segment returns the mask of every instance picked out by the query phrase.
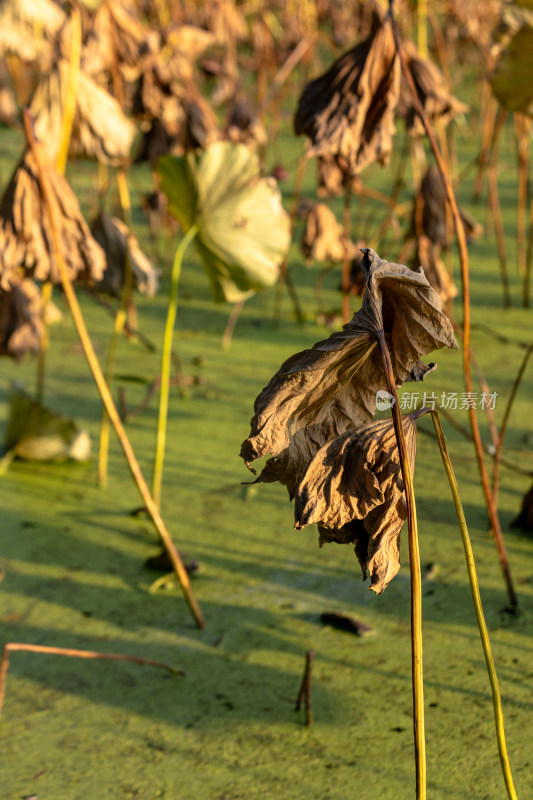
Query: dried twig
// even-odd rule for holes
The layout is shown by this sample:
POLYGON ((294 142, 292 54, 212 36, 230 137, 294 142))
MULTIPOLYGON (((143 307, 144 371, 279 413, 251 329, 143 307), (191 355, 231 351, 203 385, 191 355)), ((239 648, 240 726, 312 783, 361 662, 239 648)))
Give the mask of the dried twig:
POLYGON ((5 644, 0 665, 0 718, 2 713, 5 690, 5 686, 9 664, 9 653, 17 651, 21 651, 57 655, 87 659, 125 661, 164 669, 175 675, 186 675, 183 671, 162 662, 131 655, 65 648, 14 642, 10 642, 5 644))
POLYGON ((301 685, 295 707, 295 712, 300 710, 302 701, 304 702, 305 708, 305 724, 309 727, 312 723, 311 694, 311 672, 314 655, 314 651, 309 649, 306 653, 306 658, 304 672, 301 685))

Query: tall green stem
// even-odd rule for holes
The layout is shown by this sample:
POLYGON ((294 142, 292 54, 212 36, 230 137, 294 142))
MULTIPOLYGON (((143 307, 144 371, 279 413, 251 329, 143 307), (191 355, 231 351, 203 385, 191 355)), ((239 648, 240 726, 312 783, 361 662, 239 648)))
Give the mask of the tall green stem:
POLYGON ((498 748, 504 780, 509 800, 518 800, 514 786, 506 746, 500 690, 491 650, 490 641, 482 607, 473 554, 461 500, 458 486, 448 452, 438 412, 432 410, 431 414, 444 466, 450 485, 462 538, 469 580, 472 597, 492 693, 498 748))
POLYGON ((166 432, 168 412, 169 385, 173 334, 177 311, 178 297, 178 289, 182 262, 185 251, 198 232, 198 227, 193 225, 181 241, 176 251, 172 268, 170 293, 163 342, 161 369, 161 383, 156 448, 153 477, 153 488, 152 492, 154 500, 159 509, 160 504, 162 480, 166 440, 166 432))
POLYGON ((383 331, 377 337, 381 351, 388 391, 394 399, 392 413, 402 472, 407 510, 408 536, 411 582, 411 634, 412 656, 413 718, 415 753, 416 783, 416 800, 426 800, 426 755, 423 680, 422 621, 422 588, 415 499, 412 476, 402 419, 390 354, 383 331))

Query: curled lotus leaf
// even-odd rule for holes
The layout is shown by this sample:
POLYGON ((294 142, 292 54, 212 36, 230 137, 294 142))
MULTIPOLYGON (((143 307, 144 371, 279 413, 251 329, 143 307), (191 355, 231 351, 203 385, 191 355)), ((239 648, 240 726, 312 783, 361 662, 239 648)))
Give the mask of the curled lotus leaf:
MULTIPOLYGON (((59 270, 53 255, 51 219, 49 209, 42 196, 36 161, 32 152, 28 150, 16 169, 0 203, 0 285, 4 288, 9 288, 12 278, 22 267, 26 276, 41 280, 50 280, 55 283, 60 283, 59 270)), ((81 279, 92 283, 101 279, 106 266, 105 255, 92 236, 82 215, 78 201, 67 181, 52 165, 46 166, 52 194, 51 199, 55 206, 60 251, 71 280, 81 279)))
POLYGON ((302 252, 309 263, 314 259, 320 262, 340 262, 346 257, 351 259, 355 256, 354 247, 344 234, 343 229, 332 211, 323 203, 317 203, 311 208, 307 217, 305 230, 301 245, 302 252))
POLYGON ((41 351, 43 333, 42 304, 42 298, 39 286, 29 279, 23 279, 12 283, 8 290, 0 288, 0 355, 6 355, 18 360, 28 353, 36 355, 41 351))
MULTIPOLYGON (((371 589, 379 595, 400 569, 399 538, 407 513, 400 458, 392 419, 373 422, 360 428, 350 430, 323 446, 310 462, 295 494, 295 528, 300 529, 312 523, 319 523, 320 546, 327 542, 353 543, 365 577, 369 573, 371 580, 371 589)), ((416 453, 416 418, 428 410, 424 409, 402 418, 410 466, 413 472, 416 453)))
POLYGON ((387 164, 392 147, 392 139, 395 132, 394 116, 399 97, 400 71, 390 19, 387 18, 369 37, 338 59, 326 73, 310 82, 305 88, 300 99, 294 122, 296 134, 305 134, 312 140, 308 156, 322 157, 330 155, 343 159, 352 174, 357 174, 369 164, 378 161, 383 164, 387 164))
POLYGON ((169 201, 169 209, 177 218, 186 232, 194 225, 199 229, 194 241, 209 278, 213 296, 216 301, 236 302, 252 291, 272 286, 278 278, 280 265, 288 251, 291 237, 289 216, 282 207, 280 192, 274 179, 260 177, 258 157, 243 145, 226 142, 216 142, 201 153, 194 152, 183 156, 164 156, 158 162, 161 187, 169 201))
POLYGON ((501 52, 497 63, 491 77, 492 89, 499 102, 510 112, 519 112, 533 118, 533 92, 531 78, 533 67, 533 26, 531 18, 528 24, 523 24, 501 52))
POLYGON ((372 250, 366 250, 362 264, 366 287, 361 308, 341 331, 288 359, 256 399, 250 434, 241 447, 241 456, 248 465, 268 454, 273 457, 266 464, 258 480, 264 482, 280 480, 293 496, 311 460, 326 443, 352 429, 368 423, 376 411, 376 392, 388 388, 378 344, 378 337, 384 336, 389 347, 396 383, 400 386, 418 366, 420 357, 445 346, 457 348, 451 323, 441 309, 441 302, 420 268, 414 271, 404 266, 384 261, 372 250))

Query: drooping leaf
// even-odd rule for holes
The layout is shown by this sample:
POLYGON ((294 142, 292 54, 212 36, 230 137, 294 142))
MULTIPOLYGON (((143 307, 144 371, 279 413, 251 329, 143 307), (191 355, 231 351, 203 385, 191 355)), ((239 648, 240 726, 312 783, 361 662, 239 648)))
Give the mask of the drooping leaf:
POLYGON ((384 261, 372 250, 367 250, 363 260, 366 288, 361 308, 341 331, 287 360, 256 399, 249 438, 242 445, 241 456, 248 465, 268 454, 272 456, 257 480, 266 482, 278 480, 287 486, 292 497, 311 459, 326 443, 349 430, 368 423, 376 411, 376 392, 387 388, 381 355, 377 346, 377 335, 384 334, 390 351, 395 378, 398 385, 407 379, 422 356, 442 347, 457 347, 451 324, 441 309, 440 298, 430 286, 422 270, 414 271, 404 266, 384 261))
MULTIPOLYGON (((47 204, 43 202, 34 155, 28 150, 16 168, 0 204, 0 286, 9 288, 13 274, 17 276, 21 266, 27 276, 40 280, 50 280, 55 283, 60 283, 59 269, 53 258, 50 212, 47 204)), ((52 191, 52 201, 55 205, 59 224, 58 236, 62 257, 72 280, 81 279, 91 283, 100 280, 106 267, 105 255, 94 239, 81 213, 78 201, 67 181, 50 163, 46 167, 52 191)))
POLYGON ((296 134, 307 134, 312 143, 308 156, 324 157, 329 155, 342 158, 351 174, 356 174, 373 161, 387 164, 392 147, 392 138, 395 132, 394 116, 399 97, 400 71, 390 19, 386 18, 375 32, 354 48, 338 59, 326 73, 310 82, 305 88, 299 101, 294 123, 296 134))
POLYGON ((0 287, 0 355, 6 355, 18 360, 28 353, 36 355, 40 352, 43 332, 42 307, 42 299, 40 290, 34 282, 28 279, 12 282, 8 291, 0 287))
MULTIPOLYGON (((390 419, 371 423, 360 428, 350 430, 321 448, 309 464, 295 495, 295 528, 300 529, 312 523, 319 523, 320 545, 328 542, 353 543, 365 577, 368 570, 371 580, 371 589, 379 595, 400 569, 399 538, 407 513, 401 467, 393 421, 390 419)), ((413 472, 416 453, 416 418, 421 411, 402 418, 410 465, 413 472)))
POLYGON ((307 217, 305 230, 301 246, 302 253, 308 261, 316 260, 320 262, 325 262, 329 261, 339 263, 345 258, 354 258, 356 254, 354 246, 344 235, 343 229, 332 211, 323 203, 317 203, 310 210, 307 217))
POLYGON ((6 451, 13 451, 19 457, 31 460, 46 461, 72 459, 84 462, 90 458, 90 439, 88 433, 80 428, 74 420, 54 412, 32 398, 19 385, 15 384, 11 388, 10 405, 10 414, 6 433, 5 444, 6 451))
POLYGON ((533 73, 533 25, 530 19, 530 24, 524 23, 512 37, 508 44, 503 48, 491 77, 492 88, 496 97, 507 110, 514 113, 518 112, 533 118, 533 83, 531 77, 533 73))
POLYGON ((134 287, 141 293, 149 297, 154 296, 158 289, 160 270, 155 269, 152 263, 141 250, 137 239, 122 221, 105 213, 101 212, 93 222, 91 227, 91 231, 95 239, 105 252, 107 263, 107 267, 102 280, 95 287, 96 291, 102 291, 116 297, 120 296, 124 282, 127 256, 133 275, 134 287))
MULTIPOLYGON (((69 153, 92 158, 112 166, 118 166, 126 162, 129 158, 136 132, 136 125, 125 116, 117 100, 101 87, 88 75, 80 71, 77 76, 76 87, 76 105, 69 148, 69 153)), ((65 59, 60 59, 41 79, 32 98, 30 109, 35 122, 35 133, 43 143, 50 161, 55 162, 59 151, 68 87, 70 65, 65 59)))
POLYGON ((209 277, 214 300, 238 301, 250 291, 272 286, 278 278, 280 264, 288 250, 290 242, 290 220, 281 203, 281 196, 274 179, 260 177, 258 158, 243 145, 217 141, 202 153, 190 153, 186 156, 167 156, 160 159, 158 168, 162 189, 169 199, 169 210, 177 217, 186 232, 193 224, 199 228, 195 243, 209 277))

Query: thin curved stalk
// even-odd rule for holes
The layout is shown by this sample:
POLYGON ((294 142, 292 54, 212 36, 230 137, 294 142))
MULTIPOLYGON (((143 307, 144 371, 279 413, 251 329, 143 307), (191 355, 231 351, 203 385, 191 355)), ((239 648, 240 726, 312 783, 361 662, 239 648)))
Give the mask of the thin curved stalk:
POLYGON ((458 486, 448 452, 438 412, 430 411, 444 467, 449 481, 462 538, 472 598, 481 639, 492 695, 498 747, 503 776, 509 800, 517 800, 517 795, 514 787, 505 739, 504 723, 499 685, 491 650, 490 641, 482 607, 472 548, 458 486))
MULTIPOLYGON (((129 245, 125 247, 124 280, 119 308, 115 317, 114 327, 108 351, 104 372, 105 381, 110 385, 112 381, 117 349, 120 336, 124 330, 127 319, 127 310, 131 300, 133 289, 133 274, 131 265, 129 245)), ((98 480, 99 486, 104 489, 107 485, 110 430, 109 418, 104 408, 102 412, 102 417, 100 429, 98 471, 98 480)), ((121 168, 116 175, 123 220, 129 231, 131 220, 131 201, 125 172, 121 168)))
POLYGON ((166 321, 164 333, 161 368, 161 385, 155 458, 153 476, 152 492, 156 507, 160 507, 162 479, 165 453, 167 424, 172 341, 177 311, 179 281, 184 253, 198 232, 198 227, 193 225, 186 234, 178 246, 174 258, 171 275, 171 283, 166 321))
POLYGON ((499 107, 494 129, 488 171, 489 199, 490 208, 493 216, 500 267, 503 296, 503 303, 505 308, 511 307, 511 301, 505 245, 505 236, 499 197, 497 176, 500 135, 508 113, 503 109, 499 107))
MULTIPOLYGON (((393 0, 389 0, 389 4, 397 52, 401 63, 402 71, 409 86, 414 107, 422 122, 434 155, 445 190, 447 199, 452 209, 460 260, 463 295, 463 369, 466 392, 473 392, 473 386, 470 353, 471 324, 470 301, 469 261, 466 234, 452 184, 447 173, 433 132, 420 101, 410 70, 406 62, 405 55, 393 13, 393 0)), ((488 472, 483 458, 483 446, 475 407, 471 406, 469 410, 469 419, 472 432, 482 487, 499 559, 507 589, 511 609, 516 610, 518 602, 513 584, 501 527, 489 480, 488 472)))
MULTIPOLYGON (((342 291, 342 314, 343 324, 347 324, 350 320, 350 280, 351 264, 347 249, 345 249, 342 264, 342 279, 341 283, 342 291)), ((351 210, 352 188, 352 177, 350 173, 346 179, 344 199, 343 216, 343 232, 346 243, 351 241, 351 210)))
POLYGON ((94 651, 14 642, 9 642, 5 644, 0 665, 0 718, 2 714, 5 691, 5 687, 9 665, 9 652, 29 652, 79 658, 93 660, 124 661, 164 669, 174 675, 184 675, 184 672, 165 663, 141 657, 124 654, 94 651))
POLYGON ((512 406, 525 370, 530 356, 533 349, 533 341, 525 354, 514 382, 506 407, 500 430, 497 447, 494 457, 492 490, 496 503, 499 487, 499 469, 501 461, 504 439, 512 406))
POLYGON ((422 621, 422 588, 415 499, 411 468, 409 460, 402 419, 390 354, 383 331, 377 338, 382 356, 388 391, 394 399, 392 414, 402 472, 407 509, 408 536, 411 582, 411 636, 412 658, 413 718, 415 753, 416 787, 416 800, 426 800, 426 757, 423 676, 422 621))
POLYGON ((184 595, 198 627, 203 628, 205 624, 202 613, 192 591, 188 575, 177 550, 149 490, 124 427, 117 411, 94 350, 75 291, 69 277, 62 255, 59 240, 57 215, 58 211, 46 171, 42 163, 39 146, 34 137, 29 112, 24 110, 24 122, 28 141, 36 160, 38 177, 44 201, 48 209, 50 218, 51 249, 59 271, 61 282, 83 350, 104 405, 123 450, 133 478, 138 488, 147 510, 158 532, 180 582, 184 595))
MULTIPOLYGON (((66 98, 62 123, 61 138, 56 167, 59 173, 64 174, 66 166, 74 116, 77 104, 76 91, 80 67, 81 51, 81 19, 79 11, 73 9, 71 16, 71 40, 70 57, 66 98)), ((47 319, 47 310, 52 299, 53 285, 50 281, 44 281, 42 288, 42 333, 37 368, 36 399, 42 402, 44 395, 44 388, 46 368, 46 362, 49 346, 49 327, 47 319)))

